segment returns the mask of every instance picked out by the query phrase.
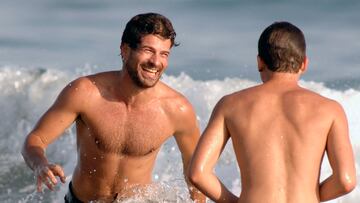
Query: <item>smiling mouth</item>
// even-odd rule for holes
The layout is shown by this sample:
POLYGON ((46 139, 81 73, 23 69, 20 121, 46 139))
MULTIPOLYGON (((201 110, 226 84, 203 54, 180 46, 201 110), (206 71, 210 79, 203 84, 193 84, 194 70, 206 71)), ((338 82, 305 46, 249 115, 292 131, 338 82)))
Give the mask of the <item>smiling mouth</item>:
POLYGON ((148 72, 153 73, 154 73, 154 74, 158 72, 156 69, 145 68, 143 67, 142 69, 148 72))
POLYGON ((149 79, 156 79, 157 75, 159 71, 156 69, 144 67, 142 67, 143 72, 145 77, 149 79))

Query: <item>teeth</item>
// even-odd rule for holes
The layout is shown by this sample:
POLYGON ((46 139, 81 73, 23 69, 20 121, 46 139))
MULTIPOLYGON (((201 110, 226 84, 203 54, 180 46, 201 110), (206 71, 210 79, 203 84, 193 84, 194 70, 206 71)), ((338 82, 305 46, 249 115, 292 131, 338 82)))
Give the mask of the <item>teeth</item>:
POLYGON ((152 73, 156 73, 157 71, 158 70, 144 68, 144 70, 145 70, 152 73))

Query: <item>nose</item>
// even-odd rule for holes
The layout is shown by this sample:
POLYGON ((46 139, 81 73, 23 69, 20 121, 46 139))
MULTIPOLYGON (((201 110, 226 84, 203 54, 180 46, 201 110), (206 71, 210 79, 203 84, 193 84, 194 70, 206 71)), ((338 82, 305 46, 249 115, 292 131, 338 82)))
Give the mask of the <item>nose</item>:
POLYGON ((157 54, 153 54, 150 59, 150 61, 155 67, 159 67, 161 64, 161 59, 159 55, 157 54))

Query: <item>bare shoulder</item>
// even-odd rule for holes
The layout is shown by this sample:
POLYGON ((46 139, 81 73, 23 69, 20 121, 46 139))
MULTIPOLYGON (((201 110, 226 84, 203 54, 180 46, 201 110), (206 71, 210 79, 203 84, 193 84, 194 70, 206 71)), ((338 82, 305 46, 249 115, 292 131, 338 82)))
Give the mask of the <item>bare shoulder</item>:
POLYGON ((232 103, 235 102, 239 102, 240 98, 242 101, 246 101, 249 99, 262 96, 263 92, 264 94, 263 85, 261 84, 259 85, 258 85, 240 90, 232 93, 226 96, 227 103, 228 102, 232 103))
POLYGON ((217 103, 215 107, 215 110, 223 113, 230 112, 231 113, 234 109, 235 108, 243 106, 250 102, 259 95, 258 86, 253 86, 255 87, 252 87, 237 91, 227 95, 223 96, 217 103))
POLYGON ((101 86, 103 80, 104 82, 106 78, 110 78, 112 74, 113 73, 107 72, 103 72, 105 73, 99 73, 91 75, 83 76, 76 79, 67 84, 60 94, 57 100, 58 102, 66 104, 67 103, 71 105, 72 106, 77 107, 75 106, 81 107, 87 103, 91 101, 100 95, 99 86, 101 86))
POLYGON ((69 84, 73 89, 82 90, 83 90, 89 94, 98 93, 102 89, 113 85, 113 81, 115 81, 119 74, 119 71, 110 71, 108 72, 102 72, 94 74, 81 77, 78 78, 69 84))
POLYGON ((82 76, 84 77, 80 77, 72 81, 64 88, 62 93, 70 96, 74 99, 79 98, 86 96, 89 96, 94 89, 94 84, 92 79, 90 78, 93 76, 82 76))
POLYGON ((163 83, 161 83, 162 94, 161 98, 163 102, 163 106, 168 113, 171 118, 176 120, 194 117, 195 113, 193 107, 187 98, 182 94, 163 83))
POLYGON ((335 100, 331 99, 310 90, 306 89, 301 89, 299 95, 299 97, 304 98, 306 98, 306 100, 304 99, 303 98, 304 102, 308 102, 310 103, 317 108, 323 109, 332 114, 340 113, 343 109, 340 103, 335 100))

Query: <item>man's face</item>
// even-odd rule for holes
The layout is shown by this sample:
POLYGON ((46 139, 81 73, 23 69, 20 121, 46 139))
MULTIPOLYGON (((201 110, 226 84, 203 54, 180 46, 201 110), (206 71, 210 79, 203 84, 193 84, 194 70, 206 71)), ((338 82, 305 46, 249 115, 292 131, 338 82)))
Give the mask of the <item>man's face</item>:
POLYGON ((132 49, 126 45, 127 46, 123 51, 124 63, 124 67, 127 72, 134 83, 138 86, 144 88, 153 87, 159 80, 162 74, 167 67, 168 63, 168 58, 170 53, 171 43, 170 39, 164 39, 157 35, 145 35, 136 49, 132 49))

